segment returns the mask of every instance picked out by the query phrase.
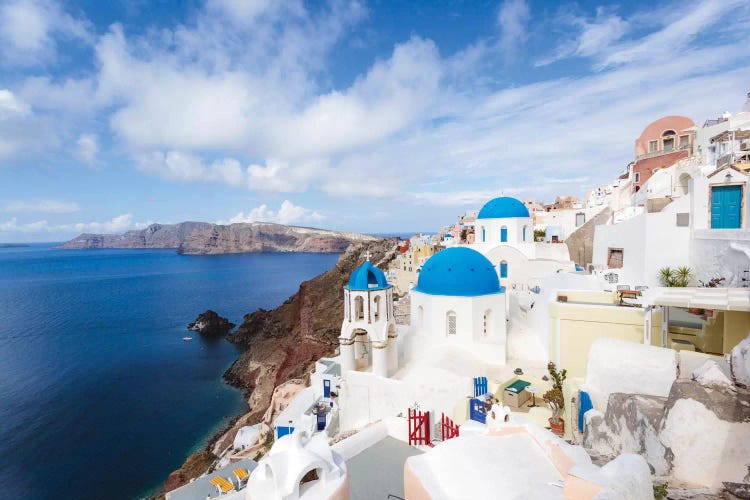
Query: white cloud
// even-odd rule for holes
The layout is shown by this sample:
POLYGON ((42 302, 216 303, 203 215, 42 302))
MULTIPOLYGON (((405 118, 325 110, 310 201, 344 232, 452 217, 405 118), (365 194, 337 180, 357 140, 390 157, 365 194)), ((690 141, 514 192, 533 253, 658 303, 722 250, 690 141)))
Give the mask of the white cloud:
POLYGON ((0 7, 0 62, 12 65, 29 66, 51 61, 56 55, 56 38, 91 41, 90 27, 88 21, 72 16, 63 10, 56 0, 6 0, 0 7))
MULTIPOLYGON (((284 200, 277 211, 272 210, 265 203, 250 210, 247 214, 240 212, 229 220, 229 224, 237 223, 268 222, 283 224, 318 223, 324 219, 325 217, 316 211, 295 205, 289 200, 284 200)), ((223 224, 222 221, 217 223, 223 224)))
POLYGON ((7 89, 0 89, 0 120, 8 119, 14 117, 22 117, 28 115, 30 112, 30 106, 14 95, 14 93, 7 89))
POLYGON ((526 0, 504 0, 499 9, 497 17, 497 23, 500 29, 500 48, 505 52, 507 57, 513 57, 518 48, 528 39, 527 26, 530 16, 529 6, 526 0))
POLYGON ((103 222, 82 222, 67 224, 57 224, 49 223, 46 219, 28 223, 18 223, 18 219, 14 217, 0 224, 0 232, 21 233, 56 233, 61 234, 84 233, 117 233, 132 229, 142 229, 151 223, 142 223, 134 222, 132 214, 123 214, 103 222))
POLYGON ((4 210, 8 212, 39 213, 72 213, 80 210, 79 204, 72 202, 68 202, 53 200, 33 200, 23 201, 19 200, 6 203, 4 210))
POLYGON ((535 66, 544 66, 572 56, 583 57, 590 57, 607 53, 612 45, 623 37, 630 28, 630 23, 616 14, 609 13, 601 7, 597 9, 595 19, 589 19, 582 16, 572 16, 561 14, 555 17, 555 23, 565 25, 579 31, 574 38, 561 42, 552 54, 536 62, 535 66))
POLYGON ((78 156, 86 165, 92 166, 97 163, 97 157, 99 150, 97 136, 94 134, 87 133, 80 135, 76 143, 78 148, 78 156))

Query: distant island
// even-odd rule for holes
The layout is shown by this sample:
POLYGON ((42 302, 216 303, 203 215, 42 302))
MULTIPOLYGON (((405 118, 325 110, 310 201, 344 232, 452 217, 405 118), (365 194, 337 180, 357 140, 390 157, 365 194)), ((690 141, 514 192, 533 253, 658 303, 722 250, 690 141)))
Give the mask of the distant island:
POLYGON ((152 224, 143 230, 134 230, 119 234, 93 234, 85 233, 56 247, 62 249, 101 249, 105 248, 128 249, 176 249, 178 253, 203 255, 257 252, 343 252, 354 242, 375 241, 380 238, 362 234, 260 222, 225 225, 200 222, 183 222, 176 224, 152 224))
POLYGON ((17 243, 0 243, 0 248, 23 248, 31 246, 29 244, 17 243))

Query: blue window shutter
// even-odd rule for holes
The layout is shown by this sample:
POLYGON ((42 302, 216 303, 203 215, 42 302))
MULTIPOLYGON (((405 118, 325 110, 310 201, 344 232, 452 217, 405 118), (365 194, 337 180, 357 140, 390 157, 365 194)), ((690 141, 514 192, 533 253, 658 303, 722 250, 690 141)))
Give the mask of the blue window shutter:
POLYGON ((501 228, 501 242, 507 242, 507 228, 501 228))
POLYGON ((508 263, 501 263, 500 266, 500 277, 503 278, 507 278, 508 263))

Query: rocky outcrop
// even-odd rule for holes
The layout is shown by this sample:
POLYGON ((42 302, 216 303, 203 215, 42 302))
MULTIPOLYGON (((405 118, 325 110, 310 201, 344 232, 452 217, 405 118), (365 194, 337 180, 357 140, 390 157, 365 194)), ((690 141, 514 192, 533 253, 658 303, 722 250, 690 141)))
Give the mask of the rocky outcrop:
POLYGON ((665 451, 658 437, 667 398, 655 396, 615 393, 610 395, 606 414, 593 410, 587 412, 584 439, 584 447, 593 450, 610 460, 622 453, 636 453, 645 457, 657 475, 662 475, 668 471, 668 463, 664 457, 665 451))
POLYGON ((287 381, 298 378, 306 378, 317 359, 334 355, 338 346, 338 337, 343 319, 343 289, 352 271, 365 261, 365 252, 369 251, 374 265, 384 268, 396 257, 398 239, 393 238, 355 244, 348 248, 332 269, 300 285, 298 292, 277 308, 271 311, 260 309, 246 316, 238 329, 227 336, 228 340, 246 349, 225 374, 225 380, 244 390, 248 396, 249 412, 238 419, 236 425, 216 437, 208 448, 191 457, 181 469, 172 473, 167 491, 175 488, 204 472, 193 465, 198 462, 205 464, 207 456, 216 460, 215 452, 228 444, 241 426, 252 425, 264 421, 276 389, 287 381))
POLYGON ((183 254, 216 254, 258 252, 344 252, 352 243, 377 241, 376 237, 355 233, 257 222, 226 225, 196 222, 184 222, 177 224, 153 224, 142 230, 129 231, 122 234, 83 234, 59 246, 63 249, 126 248, 173 248, 183 254))
POLYGON ((336 265, 330 270, 300 285, 298 292, 279 307, 271 311, 261 309, 245 316, 242 324, 226 338, 246 350, 224 376, 230 383, 251 392, 250 401, 251 410, 260 418, 267 408, 273 389, 288 379, 304 376, 319 357, 333 355, 338 345, 338 338, 343 318, 343 289, 352 271, 365 261, 365 252, 369 250, 373 264, 384 269, 395 256, 397 249, 397 239, 384 239, 377 242, 355 245, 341 255, 336 265))
POLYGON ((743 482, 750 466, 750 393, 742 389, 721 386, 705 387, 694 381, 681 379, 674 383, 667 402, 659 439, 670 452, 671 476, 684 481, 714 488, 722 488, 722 481, 743 482))
POLYGON ((571 261, 572 260, 584 268, 593 261, 593 244, 595 229, 596 225, 606 224, 607 220, 611 217, 612 211, 610 208, 606 208, 586 222, 565 239, 565 243, 568 248, 571 261))
POLYGON ((353 242, 376 241, 376 237, 354 233, 255 222, 248 224, 216 225, 204 228, 198 228, 188 235, 178 249, 179 253, 192 254, 213 254, 274 251, 275 252, 344 252, 353 242))
POLYGON ((235 327, 234 323, 229 322, 227 318, 222 317, 212 310, 207 310, 199 315, 194 322, 188 324, 188 330, 199 332, 200 335, 211 338, 220 338, 225 336, 231 329, 235 327))
POLYGON ((736 384, 741 387, 750 388, 750 335, 731 350, 730 365, 731 374, 736 384))
POLYGON ((179 248, 187 236, 196 230, 210 227, 214 224, 198 222, 185 222, 177 224, 151 224, 146 229, 128 231, 121 234, 94 234, 84 233, 73 239, 58 246, 58 248, 65 249, 127 248, 143 248, 166 249, 179 248))
POLYGON ((644 457, 657 475, 666 475, 683 482, 715 489, 723 488, 722 482, 743 483, 750 466, 750 393, 742 388, 711 383, 705 386, 695 380, 679 379, 673 383, 668 398, 618 393, 611 394, 604 414, 595 410, 587 411, 584 438, 584 446, 596 454, 610 459, 620 453, 635 452, 644 457))

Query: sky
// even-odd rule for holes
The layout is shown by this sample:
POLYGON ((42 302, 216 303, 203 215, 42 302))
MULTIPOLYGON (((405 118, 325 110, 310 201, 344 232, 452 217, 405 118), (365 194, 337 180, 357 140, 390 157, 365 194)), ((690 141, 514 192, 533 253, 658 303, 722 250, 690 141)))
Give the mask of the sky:
POLYGON ((227 223, 257 220, 374 233, 436 230, 500 194, 549 202, 562 195, 584 196, 588 189, 611 182, 633 158, 634 140, 648 123, 664 115, 689 115, 699 126, 707 119, 740 109, 750 88, 749 2, 745 0, 638 2, 547 2, 539 0, 399 2, 267 0, 0 0, 0 242, 65 240, 83 232, 120 232, 158 222, 203 221, 227 223))

